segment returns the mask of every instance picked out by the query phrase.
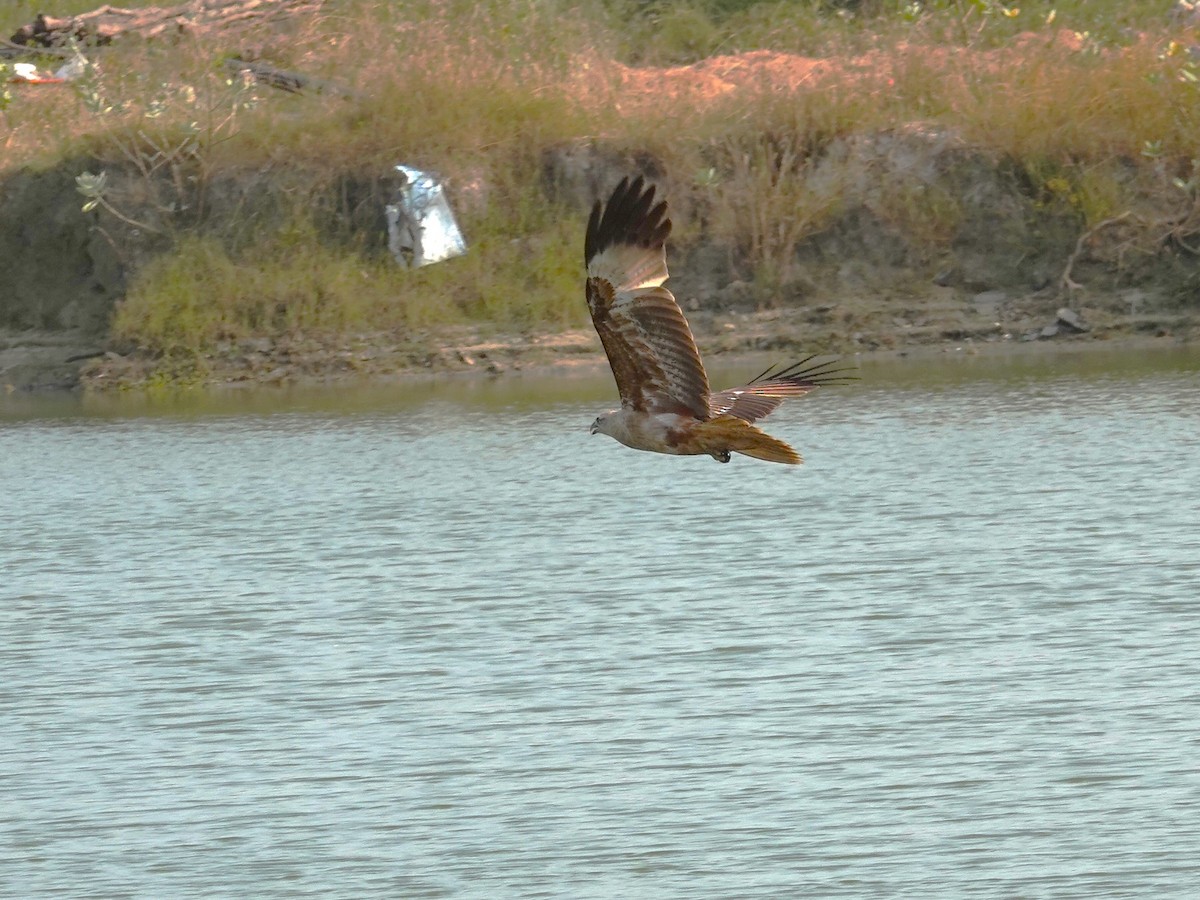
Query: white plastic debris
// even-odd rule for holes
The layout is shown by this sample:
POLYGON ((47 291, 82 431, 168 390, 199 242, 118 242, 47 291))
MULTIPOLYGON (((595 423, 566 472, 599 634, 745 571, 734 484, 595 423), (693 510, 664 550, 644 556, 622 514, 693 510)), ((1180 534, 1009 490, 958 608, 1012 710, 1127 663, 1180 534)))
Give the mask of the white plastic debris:
POLYGON ((390 252, 401 265, 416 268, 464 254, 467 248, 449 205, 442 186, 435 176, 417 169, 398 164, 395 168, 403 180, 396 194, 395 202, 385 207, 388 230, 388 244, 390 252))
POLYGON ((85 73, 88 63, 87 59, 76 51, 76 55, 61 66, 55 71, 53 77, 62 81, 70 81, 78 79, 85 73))
POLYGON ((74 57, 53 73, 40 70, 36 65, 28 63, 16 63, 12 65, 13 74, 9 80, 16 83, 41 84, 60 84, 78 78, 83 72, 86 67, 86 61, 81 57, 74 57))
POLYGON ((12 68, 14 81, 36 82, 43 77, 39 71, 36 65, 18 62, 13 64, 12 68))

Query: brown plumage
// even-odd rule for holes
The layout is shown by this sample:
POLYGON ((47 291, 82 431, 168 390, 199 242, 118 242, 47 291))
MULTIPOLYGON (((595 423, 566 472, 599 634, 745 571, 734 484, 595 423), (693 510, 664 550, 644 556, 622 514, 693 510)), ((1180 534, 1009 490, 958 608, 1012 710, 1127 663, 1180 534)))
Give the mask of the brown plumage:
POLYGON ((849 376, 833 362, 814 362, 812 356, 781 370, 770 368, 745 385, 713 393, 688 323, 670 291, 662 285, 668 278, 664 244, 672 229, 665 200, 654 204, 655 189, 641 178, 621 180, 606 204, 595 203, 585 235, 586 295, 592 318, 611 365, 622 403, 621 408, 597 419, 591 428, 633 448, 673 454, 707 454, 728 463, 731 451, 776 462, 796 464, 803 460, 793 449, 750 424, 774 411, 786 398, 802 396, 817 386, 844 382, 849 376))

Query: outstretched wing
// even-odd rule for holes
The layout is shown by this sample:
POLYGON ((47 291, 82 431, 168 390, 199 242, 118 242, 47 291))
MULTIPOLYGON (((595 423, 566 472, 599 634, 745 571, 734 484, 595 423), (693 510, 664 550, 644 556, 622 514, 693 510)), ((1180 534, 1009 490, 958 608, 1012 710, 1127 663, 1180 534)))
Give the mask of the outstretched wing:
POLYGON ((835 368, 837 361, 812 362, 815 356, 810 356, 786 368, 776 371, 773 365, 746 385, 712 394, 709 400, 710 416, 729 415, 747 422, 753 422, 770 414, 787 398, 803 396, 817 386, 846 383, 854 377, 842 374, 852 370, 847 367, 835 368))
POLYGON ((589 219, 585 240, 586 294, 593 321, 610 362, 623 405, 640 411, 689 413, 702 421, 710 416, 708 380, 688 323, 670 291, 662 286, 668 277, 664 245, 671 228, 665 200, 654 205, 655 187, 646 187, 641 175, 632 181, 623 178, 604 207, 597 201, 589 219))

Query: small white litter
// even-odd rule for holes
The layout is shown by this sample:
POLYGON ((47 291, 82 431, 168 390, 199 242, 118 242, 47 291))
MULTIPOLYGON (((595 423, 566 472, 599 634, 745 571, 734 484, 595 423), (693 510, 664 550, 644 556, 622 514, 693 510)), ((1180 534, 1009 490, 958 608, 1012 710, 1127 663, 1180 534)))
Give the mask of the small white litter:
POLYGON ((80 56, 76 56, 67 62, 52 74, 38 69, 34 64, 21 62, 12 64, 13 73, 9 80, 15 83, 42 84, 60 84, 74 80, 84 73, 86 66, 86 60, 80 56))
POLYGON ((87 59, 77 51, 75 56, 74 56, 55 71, 53 77, 63 81, 72 81, 81 77, 86 71, 88 64, 87 59))

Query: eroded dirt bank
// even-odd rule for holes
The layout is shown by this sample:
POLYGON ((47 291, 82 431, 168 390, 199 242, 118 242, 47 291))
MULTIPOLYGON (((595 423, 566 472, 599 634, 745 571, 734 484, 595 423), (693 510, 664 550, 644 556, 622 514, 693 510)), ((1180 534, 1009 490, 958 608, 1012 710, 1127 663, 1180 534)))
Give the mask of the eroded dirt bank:
MULTIPOLYGON (((590 203, 630 171, 645 171, 668 195, 678 230, 669 250, 672 288, 689 318, 705 355, 771 350, 783 354, 900 352, 914 348, 1101 341, 1141 336, 1188 342, 1196 336, 1200 269, 1191 237, 1200 232, 1198 200, 1174 186, 1170 171, 1144 160, 1117 159, 1091 172, 1124 198, 1121 211, 1091 222, 1069 184, 1034 180, 1022 165, 937 126, 918 122, 885 131, 844 135, 763 161, 775 186, 758 198, 688 172, 675 172, 649 154, 586 139, 541 151, 541 191, 582 229, 590 203), (754 235, 714 225, 731 203, 765 202, 754 235)), ((205 228, 205 222, 176 221, 155 230, 135 227, 164 214, 151 185, 139 173, 108 167, 111 194, 129 219, 123 222, 99 209, 82 214, 74 176, 100 166, 94 159, 71 159, 49 169, 10 171, 0 182, 0 389, 131 387, 151 381, 258 383, 388 375, 396 372, 471 370, 497 375, 524 367, 599 359, 599 344, 591 332, 505 334, 496 326, 334 335, 265 335, 221 343, 194 358, 170 363, 110 341, 105 328, 140 266, 171 247, 167 234, 205 228)), ((248 231, 275 227, 301 192, 328 243, 383 251, 384 211, 393 188, 387 172, 312 187, 304 172, 269 169, 217 173, 208 185, 205 206, 208 222, 236 220, 248 231)), ((752 68, 791 78, 784 54, 750 54, 730 71, 752 68)), ((470 207, 487 189, 450 176, 446 185, 452 205, 470 207)), ((715 62, 667 71, 676 80, 708 84, 715 62)))

